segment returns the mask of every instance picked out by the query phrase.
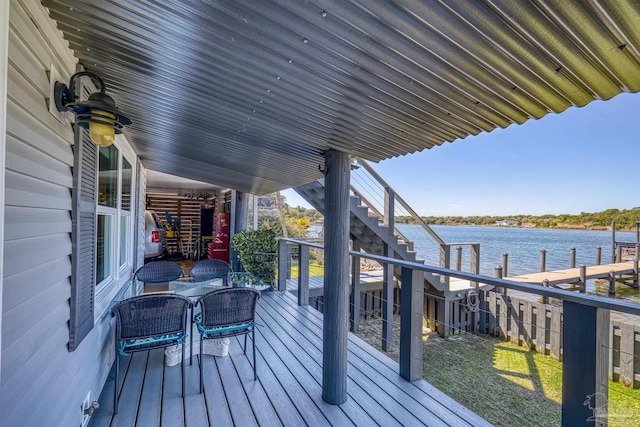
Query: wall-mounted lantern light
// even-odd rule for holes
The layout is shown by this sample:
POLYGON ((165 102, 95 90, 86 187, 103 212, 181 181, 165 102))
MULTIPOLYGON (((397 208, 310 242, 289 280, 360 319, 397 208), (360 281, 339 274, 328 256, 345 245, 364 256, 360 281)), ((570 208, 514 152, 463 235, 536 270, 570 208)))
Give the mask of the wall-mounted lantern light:
POLYGON ((72 111, 76 116, 76 124, 89 130, 91 139, 95 144, 106 147, 114 143, 115 135, 122 133, 122 126, 132 124, 131 120, 123 115, 116 105, 114 100, 105 93, 105 86, 101 78, 92 73, 83 71, 74 74, 71 78, 68 86, 61 82, 56 81, 54 89, 55 106, 59 112, 72 111), (78 97, 75 93, 75 80, 83 76, 89 76, 99 87, 100 92, 93 92, 86 101, 75 101, 78 97))

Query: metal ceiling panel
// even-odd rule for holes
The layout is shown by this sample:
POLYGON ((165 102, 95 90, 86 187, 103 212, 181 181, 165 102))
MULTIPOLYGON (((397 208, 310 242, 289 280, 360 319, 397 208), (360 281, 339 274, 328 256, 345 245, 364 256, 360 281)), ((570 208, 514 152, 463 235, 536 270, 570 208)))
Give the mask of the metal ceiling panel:
POLYGON ((577 1, 555 0, 466 0, 452 1, 384 0, 146 1, 120 0, 108 1, 43 0, 82 66, 104 78, 109 93, 135 122, 124 131, 148 169, 259 194, 306 183, 322 176, 318 169, 326 150, 334 148, 374 161, 406 154, 534 118, 626 92, 640 92, 640 3, 636 0, 577 1))

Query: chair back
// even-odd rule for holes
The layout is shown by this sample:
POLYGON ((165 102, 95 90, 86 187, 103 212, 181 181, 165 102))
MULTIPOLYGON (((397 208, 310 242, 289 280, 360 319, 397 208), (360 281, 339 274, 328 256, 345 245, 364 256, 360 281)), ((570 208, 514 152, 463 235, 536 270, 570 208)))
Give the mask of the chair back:
POLYGON ((112 308, 112 312, 116 318, 117 340, 133 340, 141 338, 149 338, 178 333, 186 333, 186 327, 190 302, 188 298, 179 295, 167 294, 153 294, 130 298, 121 302, 112 308))
POLYGON ((254 289, 248 288, 231 288, 212 291, 205 295, 198 300, 202 311, 202 327, 206 329, 211 329, 246 324, 255 321, 255 314, 256 302, 260 296, 260 292, 254 289))
POLYGON ((228 273, 233 271, 231 266, 227 263, 223 261, 214 259, 205 259, 197 262, 193 265, 189 273, 189 276, 194 278, 195 281, 203 281, 221 278, 226 282, 227 281, 228 273))
POLYGON ((176 280, 184 275, 182 268, 178 264, 168 261, 153 261, 144 265, 137 270, 134 276, 137 280, 146 283, 164 283, 176 280))

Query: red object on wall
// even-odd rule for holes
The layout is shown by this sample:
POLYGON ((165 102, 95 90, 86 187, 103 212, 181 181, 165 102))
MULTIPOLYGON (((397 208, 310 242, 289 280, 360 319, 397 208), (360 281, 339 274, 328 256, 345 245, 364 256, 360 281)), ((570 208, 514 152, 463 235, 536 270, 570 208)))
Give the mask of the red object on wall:
POLYGON ((209 251, 209 258, 221 260, 229 263, 229 248, 230 226, 230 213, 217 213, 215 219, 215 240, 210 244, 209 251))

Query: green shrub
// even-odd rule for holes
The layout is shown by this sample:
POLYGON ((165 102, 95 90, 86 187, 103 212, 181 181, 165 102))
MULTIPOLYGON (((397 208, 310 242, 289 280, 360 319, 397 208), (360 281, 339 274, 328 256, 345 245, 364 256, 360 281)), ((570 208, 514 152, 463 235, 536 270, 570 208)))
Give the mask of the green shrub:
POLYGON ((241 264, 244 270, 260 278, 266 283, 273 286, 275 277, 275 273, 277 266, 276 258, 277 248, 276 235, 273 229, 260 229, 236 233, 233 238, 232 243, 233 247, 236 251, 241 264))

